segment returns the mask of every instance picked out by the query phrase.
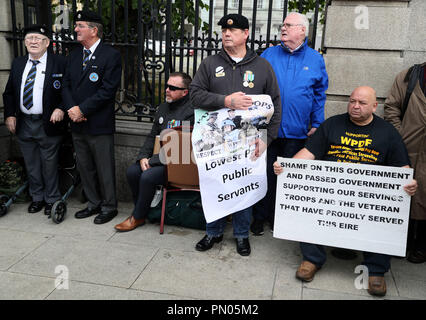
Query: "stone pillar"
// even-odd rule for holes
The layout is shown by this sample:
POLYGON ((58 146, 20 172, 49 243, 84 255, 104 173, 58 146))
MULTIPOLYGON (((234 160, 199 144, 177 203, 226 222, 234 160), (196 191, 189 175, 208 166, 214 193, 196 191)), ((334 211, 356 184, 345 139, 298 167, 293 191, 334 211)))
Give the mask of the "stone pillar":
MULTIPOLYGON (((10 5, 10 1, 0 1, 0 56, 2 57, 0 60, 0 91, 2 94, 6 85, 13 58, 13 51, 11 42, 5 39, 11 34, 12 26, 12 17, 10 5)), ((4 115, 3 100, 1 96, 0 101, 0 163, 10 157, 11 143, 11 138, 9 133, 4 124, 4 115)))
POLYGON ((388 94, 395 77, 398 73, 414 64, 426 61, 426 43, 424 38, 426 27, 424 16, 426 9, 426 0, 372 0, 368 1, 352 0, 333 0, 328 9, 325 36, 326 53, 324 56, 329 77, 329 86, 325 114, 326 118, 346 111, 348 97, 354 88, 363 85, 371 86, 376 90, 379 102, 378 115, 383 116, 383 103, 388 94))

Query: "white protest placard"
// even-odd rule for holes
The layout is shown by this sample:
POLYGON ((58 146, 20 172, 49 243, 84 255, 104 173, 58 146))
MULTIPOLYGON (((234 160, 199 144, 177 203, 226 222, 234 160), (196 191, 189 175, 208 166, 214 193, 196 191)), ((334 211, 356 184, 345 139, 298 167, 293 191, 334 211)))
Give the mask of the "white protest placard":
POLYGON ((398 256, 405 256, 408 224, 411 197, 403 190, 403 186, 409 183, 413 177, 413 169, 372 165, 310 160, 290 159, 278 157, 278 161, 284 169, 283 173, 278 176, 277 184, 274 237, 284 239, 330 246, 398 256))
POLYGON ((254 142, 260 138, 266 140, 266 128, 274 112, 274 108, 270 95, 250 95, 254 104, 247 110, 233 110, 225 108, 212 112, 200 109, 195 109, 195 123, 192 134, 192 142, 195 160, 198 166, 200 190, 204 214, 207 222, 211 222, 251 206, 264 197, 267 190, 266 165, 266 151, 258 158, 253 161, 252 156, 255 147, 254 142))

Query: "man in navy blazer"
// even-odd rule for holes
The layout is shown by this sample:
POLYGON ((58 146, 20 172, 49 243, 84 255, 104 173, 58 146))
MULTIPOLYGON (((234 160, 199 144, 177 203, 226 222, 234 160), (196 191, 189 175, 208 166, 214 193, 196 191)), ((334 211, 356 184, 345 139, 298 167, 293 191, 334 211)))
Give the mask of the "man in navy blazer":
POLYGON ((25 162, 29 184, 29 190, 32 200, 28 209, 28 213, 37 213, 45 207, 45 214, 50 215, 53 203, 61 198, 59 189, 57 164, 58 160, 58 152, 62 136, 66 129, 65 124, 61 92, 62 88, 62 81, 65 70, 65 59, 61 56, 47 52, 50 42, 48 29, 41 25, 31 25, 24 30, 25 42, 28 54, 17 58, 13 62, 8 81, 3 95, 5 124, 10 132, 17 135, 17 139, 25 162))
POLYGON ((81 176, 83 188, 88 201, 88 207, 74 214, 76 218, 85 218, 96 214, 94 224, 101 224, 111 221, 117 214, 117 204, 116 195, 114 146, 115 116, 114 110, 116 93, 120 84, 121 74, 121 57, 119 52, 101 41, 103 29, 101 17, 90 11, 78 11, 74 20, 77 39, 81 45, 69 54, 64 81, 63 98, 66 109, 70 118, 74 145, 77 157, 77 166, 81 176))

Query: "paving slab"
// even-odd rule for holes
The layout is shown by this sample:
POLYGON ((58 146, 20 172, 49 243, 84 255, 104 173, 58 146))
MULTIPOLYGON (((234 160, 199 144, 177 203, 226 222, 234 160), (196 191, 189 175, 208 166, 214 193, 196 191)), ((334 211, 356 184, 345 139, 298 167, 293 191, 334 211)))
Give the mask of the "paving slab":
POLYGON ((60 236, 54 236, 50 240, 16 264, 9 271, 16 272, 49 277, 55 277, 55 268, 58 266, 64 266, 68 268, 69 279, 98 284, 102 284, 126 288, 130 287, 155 254, 157 249, 140 246, 132 246, 125 244, 119 244, 102 241, 97 241, 77 240, 72 238, 60 236))
POLYGON ((404 259, 392 259, 391 264, 392 271, 396 278, 416 280, 426 281, 426 263, 416 264, 411 263, 404 259))
POLYGON ((414 299, 418 299, 425 300, 426 298, 426 281, 407 279, 402 278, 398 277, 395 277, 396 286, 398 290, 400 298, 414 299))
MULTIPOLYGON (((291 263, 296 264, 301 261, 301 255, 298 242, 290 241, 274 238, 271 232, 270 233, 268 228, 263 236, 254 236, 250 233, 249 239, 251 248, 251 253, 249 257, 250 260, 263 261, 267 261, 273 263, 291 263)), ((238 258, 239 254, 237 253, 235 240, 231 233, 229 236, 225 236, 221 250, 219 254, 223 259, 230 258, 238 258)))
POLYGON ((273 298, 275 300, 302 300, 302 290, 303 286, 302 282, 295 278, 295 271, 298 265, 294 264, 279 264, 275 281, 274 285, 273 298))
POLYGON ((5 271, 48 240, 51 236, 42 234, 4 229, 0 228, 0 241, 1 245, 0 250, 0 270, 5 271))
POLYGON ((266 226, 264 236, 249 236, 253 254, 247 257, 238 255, 232 233, 232 223, 227 224, 223 241, 206 252, 195 251, 195 244, 205 235, 205 231, 166 225, 164 235, 159 235, 159 224, 148 224, 129 233, 116 233, 114 225, 121 222, 131 214, 133 203, 119 203, 119 214, 113 221, 102 225, 93 225, 93 217, 81 220, 73 218, 74 212, 87 207, 76 199, 70 198, 68 202, 68 215, 64 222, 58 225, 47 219, 42 212, 32 215, 27 213, 28 204, 13 204, 8 214, 0 219, 0 299, 111 300, 148 300, 213 299, 236 300, 244 299, 263 300, 333 300, 384 299, 388 300, 415 299, 426 299, 426 264, 412 264, 403 259, 392 259, 392 269, 386 276, 388 294, 383 298, 371 297, 366 290, 356 290, 354 282, 358 274, 354 273, 354 268, 362 262, 362 255, 359 251, 356 260, 346 261, 337 259, 330 254, 331 248, 327 247, 328 261, 311 283, 303 283, 295 278, 295 272, 302 259, 298 243, 274 238, 266 226), (54 288, 58 275, 54 268, 62 265, 68 268, 69 289, 54 288))
POLYGON ((63 222, 59 224, 55 223, 45 215, 43 210, 40 212, 33 214, 26 213, 27 204, 16 204, 7 215, 1 218, 0 223, 0 228, 30 232, 42 233, 52 235, 64 235, 82 239, 107 240, 115 233, 113 226, 117 223, 119 223, 120 218, 116 217, 111 222, 100 225, 95 225, 93 222, 95 216, 84 219, 75 219, 74 216, 75 212, 85 207, 80 204, 79 208, 71 206, 68 207, 66 216, 63 222))
POLYGON ((186 296, 201 299, 220 299, 226 300, 231 299, 235 300, 242 299, 271 299, 276 270, 276 265, 270 263, 258 261, 254 264, 249 258, 231 259, 223 260, 218 257, 214 257, 201 252, 184 252, 161 249, 131 288, 172 294, 180 296, 186 296))
POLYGON ((189 299, 186 297, 182 297, 173 295, 130 289, 126 289, 117 287, 100 285, 86 283, 74 281, 70 281, 69 284, 68 289, 55 289, 47 298, 47 300, 176 300, 189 299))
MULTIPOLYGON (((195 251, 195 244, 204 236, 205 231, 174 226, 165 225, 164 232, 161 236, 159 232, 160 228, 158 223, 148 223, 130 232, 118 232, 108 241, 115 243, 137 244, 151 247, 160 248, 176 249, 186 251, 195 251)), ((216 246, 211 250, 210 254, 218 254, 220 246, 216 246)))
POLYGON ((0 282, 1 286, 0 295, 0 300, 41 300, 46 298, 55 288, 55 284, 54 279, 43 277, 34 276, 23 274, 19 274, 8 272, 0 272, 0 282))

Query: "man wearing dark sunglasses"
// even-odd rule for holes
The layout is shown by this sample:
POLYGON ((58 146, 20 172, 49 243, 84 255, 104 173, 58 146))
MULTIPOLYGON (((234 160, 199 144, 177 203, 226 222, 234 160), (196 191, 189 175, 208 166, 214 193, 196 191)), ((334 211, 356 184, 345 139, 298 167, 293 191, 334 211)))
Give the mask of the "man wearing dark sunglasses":
POLYGON ((160 105, 156 114, 152 128, 150 133, 147 137, 138 155, 136 162, 127 169, 127 178, 131 189, 135 207, 131 216, 121 223, 115 226, 115 229, 120 232, 124 232, 133 230, 139 226, 145 224, 145 218, 149 211, 152 200, 156 191, 156 186, 164 183, 165 171, 165 167, 160 160, 159 154, 154 154, 155 137, 164 129, 182 126, 184 121, 189 122, 192 127, 194 120, 194 112, 190 102, 188 89, 192 80, 190 76, 184 73, 175 72, 171 74, 166 85, 166 101, 160 105))

